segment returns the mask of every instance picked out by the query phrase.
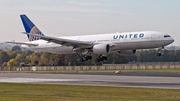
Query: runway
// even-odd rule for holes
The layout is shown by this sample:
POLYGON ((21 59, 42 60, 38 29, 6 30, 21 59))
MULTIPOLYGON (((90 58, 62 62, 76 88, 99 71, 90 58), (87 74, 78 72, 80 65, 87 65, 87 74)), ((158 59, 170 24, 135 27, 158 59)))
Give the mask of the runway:
POLYGON ((176 89, 180 89, 180 74, 178 73, 144 73, 132 72, 128 72, 120 74, 116 74, 111 72, 109 73, 0 73, 0 82, 9 83, 23 83, 42 84, 47 84, 66 85, 79 85, 98 86, 106 86, 125 87, 134 87, 153 88, 159 88, 176 89))

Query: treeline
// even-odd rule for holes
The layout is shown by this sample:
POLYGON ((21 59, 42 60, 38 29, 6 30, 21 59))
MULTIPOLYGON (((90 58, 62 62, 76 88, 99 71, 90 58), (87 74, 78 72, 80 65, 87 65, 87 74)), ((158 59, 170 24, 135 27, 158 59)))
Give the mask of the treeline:
POLYGON ((92 55, 93 59, 89 61, 85 62, 80 62, 80 58, 83 56, 79 54, 65 54, 67 55, 59 54, 55 54, 44 52, 36 52, 28 50, 26 51, 21 51, 21 50, 19 46, 15 46, 10 50, 0 50, 0 64, 3 66, 53 66, 51 65, 60 66, 76 66, 93 65, 112 64, 124 64, 130 62, 135 62, 133 63, 140 62, 179 62, 180 60, 180 50, 165 50, 161 51, 162 55, 163 56, 159 57, 157 55, 157 51, 155 50, 138 51, 136 55, 128 56, 123 56, 117 53, 118 52, 113 52, 107 55, 108 59, 107 61, 99 62, 100 63, 95 62, 95 59, 99 56, 95 55, 92 55))
POLYGON ((131 56, 127 56, 126 59, 130 62, 180 62, 180 50, 163 50, 161 51, 162 55, 163 56, 159 57, 157 55, 158 51, 156 50, 144 50, 146 51, 141 50, 143 51, 138 51, 136 55, 131 56))
POLYGON ((15 46, 10 50, 1 50, 0 55, 0 64, 2 64, 2 66, 53 66, 51 65, 60 66, 75 66, 92 65, 102 65, 103 63, 110 64, 117 64, 128 63, 128 61, 125 56, 122 56, 116 53, 114 53, 108 54, 108 60, 100 63, 95 62, 97 55, 93 55, 93 59, 90 61, 84 62, 80 62, 80 58, 83 56, 79 54, 65 54, 67 55, 59 54, 55 54, 44 52, 36 52, 28 50, 26 51, 21 51, 20 47, 19 46, 15 46))

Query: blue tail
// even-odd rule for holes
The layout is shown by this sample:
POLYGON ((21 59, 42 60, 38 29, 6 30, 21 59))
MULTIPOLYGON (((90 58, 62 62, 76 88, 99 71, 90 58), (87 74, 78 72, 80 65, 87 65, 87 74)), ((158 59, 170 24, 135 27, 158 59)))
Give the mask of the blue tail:
MULTIPOLYGON (((26 33, 36 34, 44 36, 44 34, 34 25, 26 15, 20 15, 22 21, 25 29, 26 31, 26 33)), ((40 38, 38 37, 32 36, 27 34, 29 42, 30 41, 40 40, 40 38)))

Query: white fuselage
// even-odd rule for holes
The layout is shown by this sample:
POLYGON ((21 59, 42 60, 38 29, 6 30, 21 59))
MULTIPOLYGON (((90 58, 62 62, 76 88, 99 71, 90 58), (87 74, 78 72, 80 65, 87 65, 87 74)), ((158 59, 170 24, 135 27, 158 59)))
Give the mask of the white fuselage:
MULTIPOLYGON (((174 39, 166 34, 161 32, 151 31, 142 31, 140 32, 135 32, 117 33, 103 34, 91 35, 75 36, 61 37, 59 38, 68 39, 82 41, 91 42, 95 44, 109 44, 114 46, 110 50, 112 51, 129 50, 144 49, 148 49, 162 47, 170 44, 175 41, 174 40, 174 39)), ((34 49, 38 51, 42 51, 47 52, 61 54, 67 54, 76 53, 73 51, 73 47, 68 47, 60 45, 55 43, 49 42, 42 40, 38 40, 36 41, 28 42, 26 43, 39 44, 38 46, 26 47, 29 48, 34 49)))

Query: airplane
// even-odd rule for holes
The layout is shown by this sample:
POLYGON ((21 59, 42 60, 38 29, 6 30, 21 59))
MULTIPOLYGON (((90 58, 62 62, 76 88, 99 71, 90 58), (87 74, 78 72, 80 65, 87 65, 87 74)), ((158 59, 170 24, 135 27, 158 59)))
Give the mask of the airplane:
POLYGON ((161 54, 160 50, 164 49, 164 47, 174 42, 174 39, 169 35, 161 32, 153 31, 146 31, 128 32, 118 33, 120 32, 115 33, 103 34, 89 35, 73 36, 61 37, 57 37, 45 36, 31 21, 25 14, 21 15, 20 16, 26 32, 23 32, 23 34, 26 34, 28 38, 29 42, 6 42, 8 43, 17 44, 21 44, 23 48, 24 47, 32 49, 39 51, 50 52, 48 53, 65 54, 71 54, 76 53, 83 54, 82 58, 80 59, 82 63, 83 62, 87 61, 92 59, 92 54, 95 54, 100 56, 94 60, 97 62, 107 60, 107 56, 103 54, 107 54, 111 52, 116 52, 123 55, 132 55, 136 54, 136 51, 140 49, 147 49, 158 48, 158 51, 157 56, 161 56, 161 54))

